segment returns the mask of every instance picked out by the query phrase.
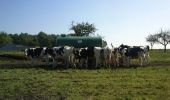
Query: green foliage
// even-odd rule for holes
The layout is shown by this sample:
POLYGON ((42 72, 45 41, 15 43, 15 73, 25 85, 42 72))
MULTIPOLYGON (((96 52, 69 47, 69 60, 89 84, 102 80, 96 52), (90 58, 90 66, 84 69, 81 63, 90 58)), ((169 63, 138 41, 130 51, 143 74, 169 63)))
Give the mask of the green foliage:
POLYGON ((52 34, 48 35, 48 36, 50 43, 51 44, 47 47, 54 47, 56 44, 56 40, 58 36, 59 35, 52 34))
POLYGON ((41 31, 41 32, 38 33, 37 37, 40 47, 50 47, 54 46, 56 41, 57 35, 51 34, 52 35, 47 35, 46 33, 41 31))
POLYGON ((37 46, 38 44, 38 43, 37 39, 35 35, 31 35, 27 33, 15 34, 17 33, 13 34, 9 34, 9 36, 13 39, 13 43, 16 44, 24 45, 29 46, 37 46))
POLYGON ((38 33, 37 37, 40 47, 48 46, 49 44, 49 39, 47 38, 47 34, 41 31, 41 32, 38 33))
POLYGON ((47 34, 43 32, 39 32, 38 35, 32 35, 27 33, 23 33, 17 34, 18 33, 12 34, 8 34, 4 32, 0 32, 0 47, 6 44, 11 43, 18 44, 18 45, 33 46, 38 46, 45 47, 43 46, 50 47, 55 46, 56 42, 56 39, 58 35, 53 34, 47 35, 47 34))
POLYGON ((34 46, 38 45, 38 43, 35 36, 31 35, 30 35, 27 33, 21 33, 19 36, 20 40, 23 45, 34 46))
POLYGON ((89 24, 87 21, 86 23, 82 22, 83 23, 77 23, 75 26, 72 22, 72 25, 70 29, 71 31, 72 29, 75 33, 75 36, 89 36, 89 35, 94 33, 96 30, 95 26, 93 25, 95 24, 89 24))
POLYGON ((4 32, 0 32, 0 47, 1 47, 7 44, 12 42, 12 38, 9 36, 8 35, 8 34, 4 32))

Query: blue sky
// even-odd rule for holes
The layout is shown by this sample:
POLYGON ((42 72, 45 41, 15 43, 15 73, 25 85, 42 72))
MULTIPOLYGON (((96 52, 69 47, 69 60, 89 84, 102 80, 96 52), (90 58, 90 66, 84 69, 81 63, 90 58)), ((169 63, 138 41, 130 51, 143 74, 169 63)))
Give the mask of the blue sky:
POLYGON ((130 45, 144 45, 148 44, 144 39, 150 34, 158 32, 162 28, 163 30, 170 29, 170 0, 0 0, 0 31, 4 31, 10 33, 17 33, 26 32, 32 34, 38 34, 38 32, 43 31, 50 34, 58 34, 65 33, 65 34, 73 32, 69 30, 72 21, 77 22, 86 22, 93 23, 97 29, 96 34, 102 35, 109 44, 113 42, 113 45, 117 46, 123 43, 130 45))

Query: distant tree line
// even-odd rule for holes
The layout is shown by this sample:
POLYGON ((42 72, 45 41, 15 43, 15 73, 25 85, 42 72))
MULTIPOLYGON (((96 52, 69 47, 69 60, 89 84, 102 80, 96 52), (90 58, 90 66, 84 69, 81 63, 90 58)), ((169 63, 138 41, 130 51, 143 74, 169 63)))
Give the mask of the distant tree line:
POLYGON ((0 32, 0 47, 1 47, 9 43, 12 43, 20 45, 31 46, 38 46, 42 47, 46 46, 47 47, 51 47, 55 45, 55 42, 58 35, 52 34, 48 35, 47 33, 41 31, 41 33, 40 31, 37 35, 33 35, 26 33, 22 33, 18 34, 18 33, 13 34, 9 34, 5 32, 0 32))
POLYGON ((146 37, 146 41, 150 43, 151 47, 152 50, 154 44, 160 44, 164 46, 164 52, 166 52, 167 47, 166 49, 167 46, 170 42, 170 31, 168 30, 162 30, 162 28, 159 32, 152 34, 151 34, 146 37))
MULTIPOLYGON (((0 34, 0 47, 1 47, 7 44, 12 43, 20 45, 31 46, 47 47, 51 47, 55 46, 57 37, 61 35, 62 36, 89 36, 95 32, 96 30, 96 26, 95 28, 94 24, 91 24, 87 22, 77 23, 76 24, 72 22, 71 25, 70 30, 71 30, 75 33, 66 34, 62 34, 58 35, 54 34, 48 34, 44 32, 40 31, 37 35, 33 35, 28 33, 22 33, 18 34, 18 33, 13 34, 9 34, 5 32, 1 31, 0 34)), ((108 42, 104 41, 105 45, 107 45, 107 43, 108 42)))

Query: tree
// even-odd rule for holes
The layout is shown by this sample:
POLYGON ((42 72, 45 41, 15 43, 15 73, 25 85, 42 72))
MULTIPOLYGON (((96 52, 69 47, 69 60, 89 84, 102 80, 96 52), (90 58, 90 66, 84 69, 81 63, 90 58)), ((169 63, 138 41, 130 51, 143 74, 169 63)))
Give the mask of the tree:
POLYGON ((170 40, 170 32, 168 31, 163 31, 161 28, 161 31, 157 34, 155 34, 156 40, 157 38, 157 43, 159 43, 163 45, 164 47, 164 52, 166 52, 166 46, 169 44, 170 40))
POLYGON ((146 39, 146 41, 150 43, 151 47, 151 49, 153 49, 153 45, 157 42, 157 37, 154 35, 149 35, 146 39))
POLYGON ((39 44, 40 47, 51 47, 55 46, 56 42, 57 35, 52 34, 50 35, 46 34, 46 33, 41 31, 41 32, 38 33, 37 37, 39 44))
POLYGON ((72 22, 70 30, 73 30, 75 34, 75 36, 89 36, 89 35, 94 33, 96 30, 95 26, 93 25, 95 24, 89 24, 88 22, 84 23, 85 22, 75 24, 72 22))
POLYGON ((48 46, 50 42, 49 41, 47 36, 48 36, 46 33, 41 31, 41 32, 38 33, 37 37, 39 44, 40 47, 44 47, 48 46))
POLYGON ((12 42, 12 38, 5 32, 0 32, 0 47, 1 47, 7 44, 12 42))
POLYGON ((12 39, 14 41, 11 41, 15 44, 23 45, 30 46, 37 46, 38 44, 38 43, 37 39, 35 35, 31 35, 27 33, 23 33, 19 34, 15 33, 16 34, 9 34, 9 35, 12 39))
POLYGON ((19 35, 16 33, 14 34, 10 34, 8 35, 12 38, 12 42, 15 44, 21 44, 19 35))
POLYGON ((50 43, 49 47, 54 47, 56 44, 57 35, 53 34, 49 35, 48 36, 50 43))

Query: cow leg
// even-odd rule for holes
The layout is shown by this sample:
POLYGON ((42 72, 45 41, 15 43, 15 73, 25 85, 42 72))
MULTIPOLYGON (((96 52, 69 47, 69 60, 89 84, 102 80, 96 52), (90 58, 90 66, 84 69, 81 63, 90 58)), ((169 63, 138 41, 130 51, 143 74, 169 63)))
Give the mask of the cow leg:
POLYGON ((106 57, 105 62, 105 67, 108 68, 108 60, 107 62, 108 59, 106 57))
POLYGON ((96 58, 96 63, 95 68, 97 68, 99 63, 99 58, 96 58))
POLYGON ((74 59, 74 66, 76 69, 79 65, 80 59, 74 59))
POLYGON ((127 66, 127 58, 125 57, 123 57, 123 66, 127 66))
POLYGON ((64 57, 64 64, 66 67, 67 69, 69 66, 69 62, 68 64, 69 60, 69 56, 68 58, 64 57))
POLYGON ((119 68, 120 64, 120 58, 118 58, 120 57, 116 58, 116 66, 118 66, 119 68))
POLYGON ((31 57, 31 65, 34 66, 35 60, 35 59, 31 57))
POLYGON ((70 58, 71 62, 71 66, 74 68, 76 68, 76 59, 73 54, 70 58))
POLYGON ((106 68, 108 68, 108 64, 107 60, 109 59, 105 59, 105 64, 106 68))
POLYGON ((117 65, 117 58, 116 57, 112 57, 111 63, 113 61, 112 65, 113 63, 115 68, 117 65))
POLYGON ((53 59, 53 68, 55 68, 57 63, 56 59, 55 58, 51 58, 53 59))
POLYGON ((87 65, 87 61, 86 58, 83 58, 81 61, 81 67, 85 67, 86 69, 87 65))
POLYGON ((32 62, 33 67, 35 64, 36 61, 37 63, 37 59, 35 57, 34 59, 33 57, 32 62))
POLYGON ((107 69, 109 67, 108 64, 108 59, 106 57, 105 61, 105 65, 107 69))
POLYGON ((111 61, 111 57, 109 57, 109 59, 107 61, 108 66, 110 69, 111 61))
POLYGON ((146 55, 147 64, 151 63, 150 62, 150 56, 148 52, 146 55))
POLYGON ((49 58, 47 54, 45 57, 45 61, 46 65, 49 65, 49 58))
POLYGON ((88 58, 84 61, 86 61, 86 70, 88 68, 89 62, 88 63, 89 59, 88 58))
POLYGON ((114 58, 112 58, 113 63, 111 63, 115 65, 113 66, 116 67, 116 59, 114 58))
POLYGON ((148 65, 149 63, 148 64, 148 59, 147 55, 144 55, 143 60, 144 66, 148 65))
POLYGON ((79 68, 82 68, 82 59, 80 57, 79 61, 79 65, 78 63, 79 68))
POLYGON ((140 63, 141 68, 144 64, 144 60, 145 60, 143 56, 140 56, 140 61, 139 59, 140 63))
POLYGON ((127 57, 126 60, 127 67, 131 66, 130 65, 130 57, 127 57))

